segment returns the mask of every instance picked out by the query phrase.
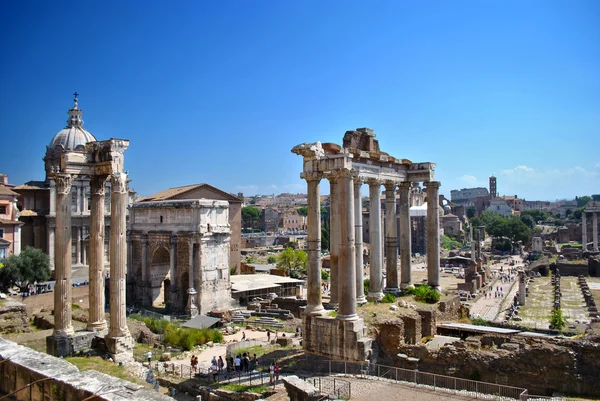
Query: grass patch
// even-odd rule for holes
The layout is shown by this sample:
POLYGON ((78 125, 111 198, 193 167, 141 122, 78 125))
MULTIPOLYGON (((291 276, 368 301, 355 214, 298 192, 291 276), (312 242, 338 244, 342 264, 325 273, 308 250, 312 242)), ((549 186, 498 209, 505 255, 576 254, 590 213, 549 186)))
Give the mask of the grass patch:
POLYGON ((176 328, 166 327, 164 334, 163 341, 167 344, 180 347, 186 350, 190 350, 195 346, 204 344, 210 341, 217 343, 221 343, 223 340, 223 335, 219 330, 211 329, 206 329, 176 328))
POLYGON ((392 294, 387 292, 381 300, 382 303, 393 303, 396 301, 396 297, 392 294))
POLYGON ((129 375, 125 367, 121 366, 98 357, 66 357, 65 360, 66 360, 74 365, 81 371, 94 370, 137 384, 142 385, 146 387, 151 388, 146 382, 138 378, 129 375))
POLYGON ((328 314, 328 316, 333 317, 334 317, 334 318, 338 316, 338 312, 336 311, 330 311, 328 314))
POLYGON ((219 388, 226 390, 233 391, 237 393, 250 392, 259 394, 268 391, 268 387, 263 385, 259 386, 246 385, 240 384, 230 383, 219 388))
POLYGON ((487 326, 489 325, 488 321, 482 318, 478 317, 471 319, 471 324, 479 326, 487 326))
POLYGON ((434 289, 428 286, 423 285, 415 288, 414 292, 414 296, 417 301, 425 302, 432 304, 438 302, 440 298, 440 294, 434 289))

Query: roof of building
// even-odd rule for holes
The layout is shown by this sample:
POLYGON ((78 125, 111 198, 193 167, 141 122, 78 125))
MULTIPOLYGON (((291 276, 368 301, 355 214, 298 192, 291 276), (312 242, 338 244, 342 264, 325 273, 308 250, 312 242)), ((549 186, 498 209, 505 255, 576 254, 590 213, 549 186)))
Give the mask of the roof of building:
POLYGON ((301 284, 305 281, 296 279, 274 275, 262 274, 246 274, 244 275, 232 275, 230 278, 232 286, 232 292, 236 293, 248 291, 259 290, 269 288, 275 288, 279 287, 283 284, 301 284))
POLYGON ((19 194, 13 191, 4 185, 0 185, 0 195, 7 196, 19 196, 19 194))
POLYGON ((89 132, 83 128, 83 120, 81 117, 83 113, 78 107, 78 100, 75 96, 73 108, 69 110, 69 118, 67 121, 67 126, 53 137, 48 147, 52 149, 58 146, 62 146, 65 151, 73 151, 79 149, 85 148, 86 143, 96 141, 96 138, 89 132))
POLYGON ((23 225, 24 223, 17 220, 6 219, 0 218, 0 224, 7 225, 23 225))
POLYGON ((221 320, 218 318, 200 315, 197 316, 184 323, 182 326, 188 328, 200 329, 209 328, 216 324, 221 320))
POLYGON ((241 202, 241 199, 233 195, 219 189, 211 185, 204 183, 199 183, 201 184, 196 184, 179 187, 170 188, 166 190, 138 199, 138 202, 169 200, 176 198, 176 197, 200 188, 205 188, 218 193, 224 197, 231 202, 241 202))
POLYGON ((49 189, 45 181, 30 181, 23 184, 14 187, 15 190, 47 190, 49 189))

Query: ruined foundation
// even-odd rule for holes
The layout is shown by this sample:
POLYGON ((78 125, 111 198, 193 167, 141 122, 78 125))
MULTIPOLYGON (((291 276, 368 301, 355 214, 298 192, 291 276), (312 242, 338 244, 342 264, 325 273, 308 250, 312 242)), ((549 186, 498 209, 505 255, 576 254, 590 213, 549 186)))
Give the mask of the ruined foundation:
POLYGON ((326 316, 311 316, 303 315, 304 332, 303 345, 306 353, 319 355, 328 357, 332 359, 342 360, 363 361, 367 358, 371 345, 372 340, 364 335, 365 328, 363 319, 345 321, 326 316))

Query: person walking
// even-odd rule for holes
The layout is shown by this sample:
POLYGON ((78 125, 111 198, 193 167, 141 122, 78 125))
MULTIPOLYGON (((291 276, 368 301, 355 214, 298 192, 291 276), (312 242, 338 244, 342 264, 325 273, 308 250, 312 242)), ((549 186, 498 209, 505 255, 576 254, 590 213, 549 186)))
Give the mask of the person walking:
POLYGON ((148 363, 150 363, 152 359, 153 354, 152 351, 148 351, 147 354, 147 359, 148 363))
POLYGON ((272 362, 269 367, 269 377, 270 379, 269 384, 272 385, 274 384, 275 366, 273 362, 272 362))
POLYGON ((279 379, 280 371, 280 367, 278 363, 275 363, 274 369, 275 379, 275 384, 277 384, 279 379))
POLYGON ((271 332, 269 328, 267 330, 267 341, 270 342, 271 332))
POLYGON ((224 366, 224 362, 222 356, 219 356, 218 363, 217 361, 218 371, 219 375, 221 375, 223 371, 224 366))

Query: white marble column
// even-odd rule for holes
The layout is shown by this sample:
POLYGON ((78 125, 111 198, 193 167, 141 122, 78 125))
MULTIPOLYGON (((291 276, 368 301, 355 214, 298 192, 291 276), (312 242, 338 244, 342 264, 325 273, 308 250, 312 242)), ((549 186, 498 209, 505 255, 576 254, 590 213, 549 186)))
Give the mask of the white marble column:
POLYGON ((320 185, 321 175, 317 173, 305 173, 303 177, 307 182, 308 191, 307 198, 307 206, 308 210, 307 221, 308 226, 307 245, 308 262, 307 281, 307 304, 305 314, 315 316, 324 315, 325 311, 322 304, 321 285, 321 221, 320 198, 320 185))
POLYGON ((363 254, 362 210, 361 191, 362 182, 356 177, 354 181, 354 205, 355 249, 356 281, 356 290, 357 304, 363 304, 367 302, 364 292, 363 254))
POLYGON ((598 212, 593 211, 592 215, 593 231, 593 249, 596 253, 599 249, 598 248, 598 217, 598 212))
POLYGON ((55 270, 55 227, 49 225, 48 228, 48 247, 49 259, 49 263, 51 270, 55 270))
POLYGON ((397 238, 396 227, 396 184, 392 182, 385 183, 386 193, 386 209, 385 214, 386 222, 385 227, 386 231, 385 235, 386 253, 386 286, 385 290, 393 293, 398 292, 398 267, 397 263, 398 259, 397 238))
POLYGON ((91 190, 90 233, 89 293, 90 296, 89 315, 87 330, 92 331, 101 331, 107 328, 104 309, 105 305, 104 276, 103 277, 104 265, 105 220, 104 211, 104 204, 105 198, 104 187, 106 180, 106 176, 96 176, 91 178, 90 186, 91 190))
POLYGON ((56 213, 56 184, 54 178, 50 178, 50 215, 55 215, 56 213))
POLYGON ((149 280, 148 251, 148 238, 147 234, 143 234, 141 240, 141 271, 142 275, 141 280, 141 301, 142 305, 148 305, 150 297, 149 280))
POLYGON ((399 186, 399 191, 400 203, 399 207, 400 227, 400 246, 401 272, 400 289, 405 289, 412 286, 411 263, 411 230, 410 221, 409 200, 410 182, 402 182, 399 186))
POLYGON ((583 251, 587 250, 587 240, 588 242, 587 235, 587 218, 585 210, 585 208, 582 213, 582 247, 583 251))
POLYGON ((428 285, 440 291, 440 246, 439 223, 439 200, 438 191, 441 183, 435 181, 425 182, 427 194, 427 255, 428 285))
POLYGON ((126 319, 126 260, 127 256, 126 241, 126 212, 128 204, 127 195, 127 175, 123 173, 112 173, 111 178, 111 186, 112 190, 111 197, 110 242, 110 326, 108 336, 111 340, 109 344, 109 353, 113 354, 115 361, 132 358, 133 341, 129 332, 126 319))
POLYGON ((370 230, 369 234, 370 246, 370 278, 368 300, 379 300, 383 297, 382 286, 383 274, 382 265, 381 210, 380 190, 381 184, 375 180, 368 180, 369 190, 369 195, 370 199, 369 204, 369 226, 370 230))
POLYGON ((81 266, 82 262, 82 230, 81 226, 75 226, 76 234, 76 264, 81 266))
POLYGON ((176 269, 176 252, 177 238, 173 236, 170 240, 170 276, 171 280, 170 293, 171 298, 169 307, 170 307, 171 311, 178 309, 178 285, 179 275, 176 269))
POLYGON ((189 313, 192 318, 198 315, 197 300, 196 298, 197 294, 196 290, 194 287, 195 283, 194 268, 194 239, 190 237, 188 240, 188 250, 189 254, 188 269, 189 278, 188 299, 188 303, 186 307, 186 313, 189 313))
POLYGON ((337 320, 357 320, 358 316, 356 312, 356 278, 354 224, 354 187, 352 173, 350 170, 344 170, 340 172, 338 180, 338 189, 340 209, 340 247, 338 271, 338 286, 339 291, 338 296, 339 302, 337 320))
POLYGON ((329 289, 330 293, 330 300, 328 306, 329 309, 334 309, 338 307, 338 283, 339 271, 338 267, 339 261, 340 233, 340 228, 339 224, 340 218, 340 206, 337 181, 337 174, 328 174, 327 178, 330 184, 330 285, 329 289))
POLYGON ((56 174, 54 177, 56 185, 56 228, 54 248, 55 252, 55 275, 56 281, 54 291, 54 326, 53 336, 58 337, 66 337, 72 335, 74 331, 72 324, 72 295, 71 274, 72 260, 71 249, 72 245, 71 208, 71 194, 72 176, 69 174, 56 174))

